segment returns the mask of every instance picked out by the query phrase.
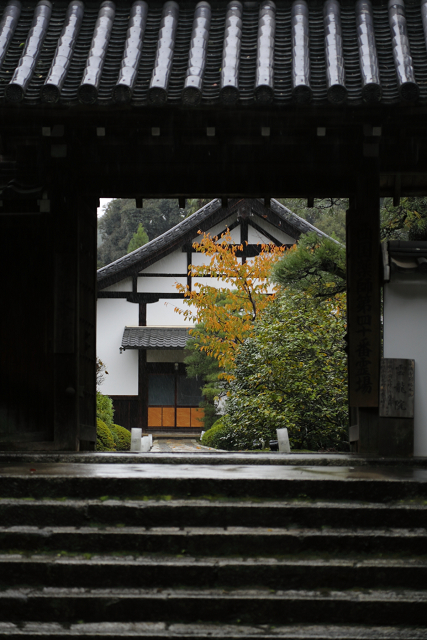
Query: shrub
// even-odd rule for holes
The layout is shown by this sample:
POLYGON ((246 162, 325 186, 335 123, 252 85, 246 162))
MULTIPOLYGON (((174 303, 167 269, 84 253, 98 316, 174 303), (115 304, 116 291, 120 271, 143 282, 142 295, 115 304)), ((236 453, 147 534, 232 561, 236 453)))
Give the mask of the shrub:
POLYGON ((233 434, 233 430, 227 421, 225 417, 220 417, 213 425, 210 429, 203 434, 201 442, 204 446, 220 449, 231 450, 236 448, 232 438, 233 434))
POLYGON ((111 431, 117 451, 129 451, 131 443, 131 433, 126 428, 112 423, 111 427, 111 431))
POLYGON ((116 451, 116 447, 111 430, 109 428, 101 419, 97 418, 97 430, 96 451, 116 451))
POLYGON ((97 417, 102 421, 110 428, 113 423, 114 410, 112 400, 109 396, 104 395, 97 390, 96 399, 96 409, 97 417))
POLYGON ((315 450, 333 448, 347 450, 347 364, 343 339, 346 324, 345 301, 341 295, 329 300, 318 301, 305 293, 293 293, 289 290, 273 301, 270 307, 256 324, 254 334, 241 345, 236 354, 235 365, 226 406, 226 423, 231 426, 228 434, 229 448, 242 449, 251 448, 254 440, 275 438, 277 428, 288 428, 291 448, 315 450))

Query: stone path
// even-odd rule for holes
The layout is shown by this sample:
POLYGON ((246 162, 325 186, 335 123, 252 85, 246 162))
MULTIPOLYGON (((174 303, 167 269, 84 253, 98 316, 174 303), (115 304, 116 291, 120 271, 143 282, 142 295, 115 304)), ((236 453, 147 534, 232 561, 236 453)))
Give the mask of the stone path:
POLYGON ((187 439, 170 438, 166 439, 155 439, 150 453, 161 452, 195 452, 202 453, 217 452, 217 449, 206 447, 201 445, 194 439, 187 439))

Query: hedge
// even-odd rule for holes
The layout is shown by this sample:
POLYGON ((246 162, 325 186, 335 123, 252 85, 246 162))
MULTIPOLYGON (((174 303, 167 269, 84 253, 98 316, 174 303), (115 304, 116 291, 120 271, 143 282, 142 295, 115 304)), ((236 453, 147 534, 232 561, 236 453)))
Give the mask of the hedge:
POLYGON ((112 423, 111 427, 111 431, 117 451, 130 451, 131 441, 131 433, 126 428, 112 423))
POLYGON ((101 419, 97 418, 97 430, 96 451, 100 451, 105 452, 110 451, 116 451, 116 445, 111 431, 105 423, 101 419))

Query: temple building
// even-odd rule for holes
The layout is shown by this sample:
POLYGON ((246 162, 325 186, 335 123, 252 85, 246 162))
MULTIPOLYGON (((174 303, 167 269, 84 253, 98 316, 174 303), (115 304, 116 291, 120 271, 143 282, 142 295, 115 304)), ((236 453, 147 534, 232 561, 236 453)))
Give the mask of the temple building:
POLYGON ((107 366, 109 374, 100 390, 113 398, 116 422, 128 428, 140 427, 151 432, 198 432, 202 429, 200 402, 200 381, 187 378, 184 363, 186 343, 192 324, 174 311, 177 306, 184 308, 183 297, 174 286, 176 282, 193 287, 195 281, 214 286, 222 283, 216 278, 195 278, 188 274, 189 264, 200 265, 207 259, 192 246, 200 241, 199 229, 213 237, 219 236, 229 230, 233 243, 243 246, 243 251, 238 252, 239 259, 248 259, 257 255, 262 244, 292 247, 303 233, 314 231, 320 236, 327 236, 274 199, 267 205, 257 199, 232 199, 224 206, 217 198, 162 235, 131 253, 98 270, 97 335, 97 354, 107 366))

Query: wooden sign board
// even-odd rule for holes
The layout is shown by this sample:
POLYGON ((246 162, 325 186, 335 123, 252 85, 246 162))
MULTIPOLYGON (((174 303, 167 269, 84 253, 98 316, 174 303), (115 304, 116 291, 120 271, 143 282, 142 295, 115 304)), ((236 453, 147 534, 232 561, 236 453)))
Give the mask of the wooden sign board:
POLYGON ((402 359, 386 358, 381 360, 380 387, 380 402, 379 413, 380 417, 410 418, 414 418, 414 375, 415 361, 410 359, 402 359))

